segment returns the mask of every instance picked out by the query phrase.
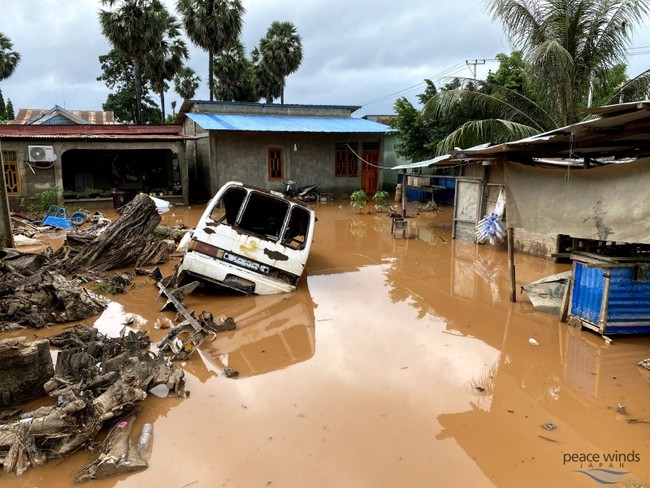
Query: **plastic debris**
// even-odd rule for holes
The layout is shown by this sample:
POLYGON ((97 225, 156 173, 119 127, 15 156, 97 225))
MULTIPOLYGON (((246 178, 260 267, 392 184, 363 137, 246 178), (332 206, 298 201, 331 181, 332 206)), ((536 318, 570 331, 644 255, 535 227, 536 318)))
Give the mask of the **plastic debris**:
POLYGON ((533 338, 529 338, 529 341, 528 341, 531 345, 538 346, 541 344, 536 340, 533 338))

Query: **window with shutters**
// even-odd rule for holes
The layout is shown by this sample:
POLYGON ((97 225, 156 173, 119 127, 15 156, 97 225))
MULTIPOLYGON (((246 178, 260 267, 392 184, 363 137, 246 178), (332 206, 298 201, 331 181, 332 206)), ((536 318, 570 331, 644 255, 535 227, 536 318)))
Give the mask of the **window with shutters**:
POLYGON ((269 147, 267 155, 268 161, 268 172, 269 180, 284 180, 283 155, 283 149, 279 147, 269 147))
POLYGON ((17 159, 16 152, 14 151, 3 151, 2 154, 4 165, 4 172, 7 194, 10 195, 20 195, 20 182, 17 159))
POLYGON ((358 147, 356 143, 336 143, 335 148, 335 176, 340 177, 353 177, 358 175, 358 160, 356 152, 358 147))

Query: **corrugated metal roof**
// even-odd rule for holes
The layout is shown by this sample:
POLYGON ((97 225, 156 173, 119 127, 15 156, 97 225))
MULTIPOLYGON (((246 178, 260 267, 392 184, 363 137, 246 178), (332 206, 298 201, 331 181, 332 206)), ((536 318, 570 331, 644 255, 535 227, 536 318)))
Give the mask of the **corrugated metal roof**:
POLYGON ((192 139, 196 137, 182 134, 182 126, 176 125, 92 125, 0 125, 0 139, 41 139, 56 140, 60 139, 75 140, 129 140, 166 141, 192 139))
POLYGON ((443 165, 449 161, 450 155, 446 154, 429 160, 396 166, 391 169, 396 170, 403 170, 423 168, 427 168, 432 167, 438 165, 443 165))
POLYGON ((204 130, 227 131, 268 132, 293 132, 334 133, 384 133, 394 131, 391 127, 368 120, 357 118, 311 117, 251 115, 217 114, 190 113, 186 114, 204 130))
POLYGON ((451 152, 451 160, 480 160, 506 157, 513 161, 520 160, 527 163, 532 157, 559 158, 585 158, 596 159, 603 158, 622 159, 646 157, 650 154, 650 101, 623 104, 616 106, 602 107, 600 111, 593 109, 591 113, 603 113, 601 117, 579 122, 575 124, 518 140, 480 148, 458 149, 451 152))

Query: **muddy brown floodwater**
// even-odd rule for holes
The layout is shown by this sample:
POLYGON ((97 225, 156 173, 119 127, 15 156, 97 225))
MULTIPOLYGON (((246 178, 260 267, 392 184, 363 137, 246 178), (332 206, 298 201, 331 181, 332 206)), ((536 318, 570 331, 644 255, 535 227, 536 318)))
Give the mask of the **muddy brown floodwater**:
MULTIPOLYGON (((90 483, 96 487, 331 487, 542 486, 600 487, 591 475, 629 487, 646 485, 650 479, 650 423, 629 423, 627 419, 650 419, 650 386, 636 365, 650 355, 650 336, 616 338, 608 345, 599 335, 569 327, 551 315, 535 312, 524 294, 517 293, 518 303, 509 303, 507 258, 505 250, 450 239, 451 209, 410 219, 411 239, 392 239, 390 219, 384 214, 359 214, 344 202, 317 206, 317 230, 306 272, 296 293, 268 297, 195 294, 184 300, 189 309, 234 317, 239 327, 206 344, 184 364, 188 399, 148 397, 143 403, 137 422, 154 424, 154 446, 148 470, 90 483), (239 370, 239 379, 229 379, 219 373, 225 365, 239 370), (626 416, 616 412, 619 404, 626 405, 626 416)), ((127 314, 157 342, 165 334, 153 325, 161 315, 156 286, 146 277, 137 277, 135 289, 119 297, 97 321, 97 326, 118 331, 127 314)), ((17 478, 0 475, 2 487, 69 487, 80 468, 94 459, 90 452, 80 452, 60 462, 52 461, 17 478)), ((540 258, 516 255, 517 286, 569 268, 540 258)), ((175 208, 165 214, 165 223, 195 224, 203 208, 175 208)), ((60 332, 57 325, 46 332, 27 332, 29 336, 60 332)), ((164 268, 169 274, 177 258, 164 268)))

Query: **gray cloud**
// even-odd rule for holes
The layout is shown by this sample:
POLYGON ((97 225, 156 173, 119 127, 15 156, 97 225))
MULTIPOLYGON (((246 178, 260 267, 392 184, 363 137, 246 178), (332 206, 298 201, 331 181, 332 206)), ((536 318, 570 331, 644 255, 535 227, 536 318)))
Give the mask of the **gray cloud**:
MULTIPOLYGON (((424 77, 439 82, 442 74, 472 76, 465 60, 493 58, 498 52, 511 52, 499 25, 493 22, 479 0, 458 0, 451 2, 424 0, 359 0, 352 2, 341 0, 266 0, 262 2, 243 0, 246 10, 242 39, 249 54, 273 20, 292 21, 303 39, 304 61, 299 70, 288 78, 285 96, 286 103, 359 105, 371 101, 381 101, 363 107, 356 115, 390 113, 396 96, 406 95, 412 101, 420 90, 424 77)), ((11 99, 15 108, 50 108, 57 104, 70 109, 100 109, 110 90, 95 79, 101 74, 98 57, 111 49, 101 32, 98 16, 101 0, 4 0, 1 31, 11 38, 22 59, 14 75, 0 84, 5 98, 11 99)), ((196 98, 208 98, 207 79, 207 54, 188 42, 191 57, 189 64, 203 79, 196 98)), ((648 68, 648 55, 630 56, 628 74, 633 76, 648 68)), ((632 40, 635 46, 650 45, 650 32, 646 23, 632 40)), ((479 78, 499 66, 493 61, 476 67, 479 78)), ((167 102, 181 99, 171 90, 167 95, 167 102)), ((164 0, 173 11, 175 0, 164 0)))

